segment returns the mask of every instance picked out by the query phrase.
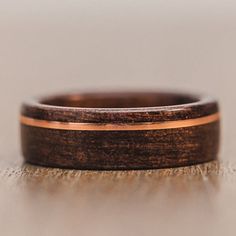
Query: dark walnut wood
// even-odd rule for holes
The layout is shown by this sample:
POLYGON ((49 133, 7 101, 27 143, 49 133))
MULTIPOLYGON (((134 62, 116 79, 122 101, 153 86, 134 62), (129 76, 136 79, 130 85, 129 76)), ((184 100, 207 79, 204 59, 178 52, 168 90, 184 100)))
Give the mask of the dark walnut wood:
MULTIPOLYGON (((216 159, 218 154, 219 146, 220 120, 215 121, 200 125, 182 128, 176 128, 152 130, 110 130, 106 131, 86 130, 65 130, 35 127, 31 125, 21 124, 21 131, 22 149, 25 160, 30 163, 45 166, 66 168, 106 170, 113 169, 146 169, 170 167, 174 167, 202 163, 216 159)), ((145 122, 183 121, 191 119, 198 119, 219 113, 218 106, 216 101, 207 97, 203 97, 184 94, 167 93, 82 93, 42 98, 30 101, 23 104, 21 112, 22 116, 39 120, 63 122, 106 124, 139 124, 145 122)))

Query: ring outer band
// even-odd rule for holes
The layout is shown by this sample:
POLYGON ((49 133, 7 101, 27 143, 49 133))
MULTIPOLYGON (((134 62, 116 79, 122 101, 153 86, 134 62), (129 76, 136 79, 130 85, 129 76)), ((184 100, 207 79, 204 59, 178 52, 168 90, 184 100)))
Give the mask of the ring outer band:
POLYGON ((215 100, 204 97, 197 102, 193 103, 174 106, 114 109, 104 108, 99 109, 95 108, 80 108, 60 107, 41 104, 36 100, 32 100, 23 104, 20 118, 21 130, 21 140, 23 156, 28 163, 44 166, 64 168, 102 170, 146 169, 175 167, 203 163, 209 161, 214 160, 218 157, 220 137, 220 116, 218 104, 215 100))

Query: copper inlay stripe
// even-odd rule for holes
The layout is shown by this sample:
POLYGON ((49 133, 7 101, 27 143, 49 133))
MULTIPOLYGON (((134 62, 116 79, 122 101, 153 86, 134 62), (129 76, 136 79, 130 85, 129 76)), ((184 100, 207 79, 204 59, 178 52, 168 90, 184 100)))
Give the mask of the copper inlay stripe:
POLYGON ((132 123, 117 124, 105 123, 81 123, 67 122, 49 121, 30 118, 25 116, 21 116, 20 119, 21 123, 28 126, 51 129, 65 130, 82 131, 114 131, 147 130, 153 130, 172 129, 190 127, 203 125, 218 121, 220 118, 220 113, 215 114, 199 118, 183 120, 172 121, 156 122, 132 123))

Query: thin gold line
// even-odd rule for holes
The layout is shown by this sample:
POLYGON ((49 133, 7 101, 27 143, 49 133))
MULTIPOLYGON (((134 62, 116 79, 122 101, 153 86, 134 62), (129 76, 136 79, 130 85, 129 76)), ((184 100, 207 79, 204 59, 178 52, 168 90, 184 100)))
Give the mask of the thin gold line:
POLYGON ((215 114, 199 118, 183 120, 172 121, 156 122, 130 123, 119 124, 103 123, 79 123, 67 122, 49 121, 36 119, 23 116, 20 117, 21 124, 29 126, 42 128, 53 129, 63 130, 84 131, 114 131, 149 130, 155 130, 170 129, 183 128, 203 125, 218 121, 220 118, 220 113, 215 113, 215 114))

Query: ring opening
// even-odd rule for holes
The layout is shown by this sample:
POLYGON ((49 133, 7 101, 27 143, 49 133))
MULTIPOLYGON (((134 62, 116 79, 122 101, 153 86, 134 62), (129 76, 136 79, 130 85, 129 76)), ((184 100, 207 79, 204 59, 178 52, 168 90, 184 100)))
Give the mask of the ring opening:
POLYGON ((199 101, 199 99, 195 97, 187 95, 167 93, 92 93, 88 94, 80 94, 68 95, 53 97, 48 98, 41 101, 42 104, 55 106, 70 107, 95 108, 130 108, 145 107, 166 106, 179 105, 191 103, 199 101))

